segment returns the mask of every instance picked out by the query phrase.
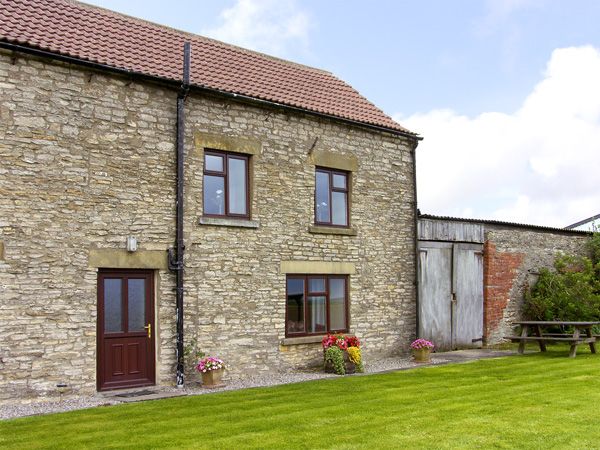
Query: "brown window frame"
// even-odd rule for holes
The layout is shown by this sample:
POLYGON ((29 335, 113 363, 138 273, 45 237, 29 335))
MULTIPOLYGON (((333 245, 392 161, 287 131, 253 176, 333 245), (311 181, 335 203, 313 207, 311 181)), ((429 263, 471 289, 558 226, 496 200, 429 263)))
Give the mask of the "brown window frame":
POLYGON ((286 277, 285 317, 285 337, 317 336, 324 335, 330 333, 347 333, 349 330, 349 275, 316 274, 288 274, 286 277), (288 279, 300 279, 304 280, 304 302, 303 306, 304 316, 304 331, 300 332, 294 332, 290 333, 288 330, 288 279), (329 279, 340 279, 344 280, 344 296, 345 318, 345 327, 342 329, 331 329, 330 322, 330 296, 329 279), (326 330, 312 333, 306 332, 306 326, 308 322, 308 314, 307 301, 309 295, 321 295, 325 296, 326 306, 326 330), (309 290, 309 279, 325 279, 325 292, 309 290))
POLYGON ((203 159, 203 191, 202 195, 203 203, 202 208, 204 217, 224 218, 243 219, 250 219, 251 215, 250 194, 250 156, 238 153, 209 149, 205 149, 203 159), (228 163, 229 159, 233 159, 244 160, 246 165, 246 179, 245 188, 246 214, 229 213, 229 208, 228 163), (223 177, 224 181, 224 204, 225 214, 206 213, 204 201, 205 176, 223 177), (206 170, 206 155, 218 156, 223 158, 223 171, 206 170))
POLYGON ((315 172, 314 208, 314 221, 315 225, 340 228, 350 228, 350 172, 322 167, 316 167, 315 172), (318 171, 319 172, 328 174, 329 178, 329 222, 318 221, 317 216, 317 190, 316 179, 318 171), (340 192, 346 194, 346 225, 333 224, 333 204, 332 200, 333 196, 333 192, 340 192), (346 188, 337 188, 333 186, 333 175, 339 175, 344 176, 346 180, 345 184, 346 188))

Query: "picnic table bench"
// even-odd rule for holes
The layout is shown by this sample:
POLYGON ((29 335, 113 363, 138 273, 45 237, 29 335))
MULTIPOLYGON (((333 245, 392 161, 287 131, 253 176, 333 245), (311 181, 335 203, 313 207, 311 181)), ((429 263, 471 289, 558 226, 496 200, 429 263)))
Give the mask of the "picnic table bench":
POLYGON ((541 352, 546 352, 546 342, 564 342, 570 344, 570 348, 569 357, 576 357, 577 345, 584 344, 589 344, 591 352, 595 354, 596 350, 595 343, 599 336, 593 334, 592 327, 596 325, 600 325, 600 322, 596 321, 579 322, 573 321, 519 321, 513 323, 521 327, 521 335, 507 336, 506 338, 519 343, 519 347, 518 352, 523 355, 526 342, 538 342, 541 352), (553 327, 568 326, 573 328, 573 333, 543 333, 544 328, 553 327))

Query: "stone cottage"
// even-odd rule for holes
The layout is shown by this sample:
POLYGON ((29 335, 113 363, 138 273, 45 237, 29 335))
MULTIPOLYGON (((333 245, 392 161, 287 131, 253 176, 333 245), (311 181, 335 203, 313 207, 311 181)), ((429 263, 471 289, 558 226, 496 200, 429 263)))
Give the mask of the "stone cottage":
POLYGON ((195 338, 204 352, 224 358, 232 374, 295 369, 319 362, 321 337, 328 332, 350 332, 362 339, 367 360, 403 351, 416 334, 416 201, 414 153, 419 137, 396 123, 349 86, 329 73, 69 0, 1 0, 0 15, 0 399, 54 394, 59 383, 78 393, 138 386, 180 384, 183 347, 195 338), (189 84, 184 69, 184 42, 190 42, 189 84))

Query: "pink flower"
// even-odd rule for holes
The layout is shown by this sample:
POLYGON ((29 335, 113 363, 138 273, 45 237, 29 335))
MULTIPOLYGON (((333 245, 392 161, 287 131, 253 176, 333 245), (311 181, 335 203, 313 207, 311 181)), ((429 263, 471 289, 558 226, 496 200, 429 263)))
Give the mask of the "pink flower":
POLYGON ((433 343, 427 340, 421 338, 412 342, 410 345, 411 348, 417 350, 428 348, 428 349, 432 349, 435 347, 433 343))

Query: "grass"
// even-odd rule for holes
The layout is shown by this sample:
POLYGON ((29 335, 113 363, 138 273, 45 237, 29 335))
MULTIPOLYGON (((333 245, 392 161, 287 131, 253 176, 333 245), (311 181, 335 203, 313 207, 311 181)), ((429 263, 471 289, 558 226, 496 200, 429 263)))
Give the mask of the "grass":
POLYGON ((597 423, 597 406, 600 402, 600 355, 592 355, 582 347, 576 359, 567 358, 568 347, 552 347, 547 354, 533 354, 360 377, 348 377, 273 387, 122 405, 0 422, 0 447, 5 448, 227 448, 487 448, 600 448, 600 428, 597 423))

